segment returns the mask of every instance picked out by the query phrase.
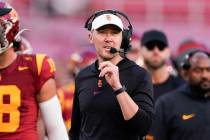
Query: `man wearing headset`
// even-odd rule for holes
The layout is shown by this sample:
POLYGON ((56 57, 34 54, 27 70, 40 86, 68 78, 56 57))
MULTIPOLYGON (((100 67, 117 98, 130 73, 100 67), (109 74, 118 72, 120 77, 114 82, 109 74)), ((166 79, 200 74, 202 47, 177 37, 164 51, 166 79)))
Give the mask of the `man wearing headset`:
POLYGON ((152 122, 153 112, 153 103, 151 79, 149 75, 145 70, 126 58, 120 54, 123 50, 124 54, 130 44, 122 44, 125 42, 129 41, 132 30, 131 23, 126 30, 121 19, 123 17, 129 22, 128 18, 122 12, 111 10, 98 11, 88 19, 85 26, 89 31, 89 37, 90 41, 95 47, 97 55, 97 61, 81 71, 77 76, 74 96, 72 118, 72 125, 69 134, 70 140, 138 140, 147 133, 152 122))
POLYGON ((38 140, 38 136, 36 127, 37 123, 38 111, 40 109, 47 131, 50 140, 68 140, 68 136, 65 127, 62 117, 61 112, 60 105, 58 99, 56 95, 56 89, 54 77, 55 69, 52 59, 45 55, 37 54, 38 55, 23 54, 19 54, 15 52, 20 49, 20 45, 15 46, 14 44, 19 36, 19 18, 17 12, 8 4, 0 1, 0 140, 38 140))
POLYGON ((185 74, 187 79, 187 84, 181 87, 170 94, 163 95, 158 99, 156 103, 155 108, 156 115, 152 132, 154 139, 155 140, 206 140, 210 138, 210 78, 210 59, 208 53, 198 50, 186 54, 186 61, 183 62, 183 69, 185 70, 185 74))

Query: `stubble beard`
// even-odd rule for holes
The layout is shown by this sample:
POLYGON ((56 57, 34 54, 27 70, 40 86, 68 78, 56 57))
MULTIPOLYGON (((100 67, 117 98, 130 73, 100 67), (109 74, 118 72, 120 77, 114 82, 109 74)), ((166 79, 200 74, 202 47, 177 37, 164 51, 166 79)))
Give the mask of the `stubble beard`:
POLYGON ((157 63, 155 64, 149 61, 145 60, 145 63, 148 69, 150 69, 154 71, 155 70, 157 70, 161 68, 165 65, 165 61, 161 61, 158 65, 157 63))

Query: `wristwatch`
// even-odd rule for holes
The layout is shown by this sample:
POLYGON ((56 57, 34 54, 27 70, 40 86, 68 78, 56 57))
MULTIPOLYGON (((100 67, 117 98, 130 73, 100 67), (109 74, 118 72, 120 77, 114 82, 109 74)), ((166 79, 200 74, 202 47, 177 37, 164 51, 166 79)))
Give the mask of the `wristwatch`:
POLYGON ((114 90, 115 95, 117 95, 126 91, 126 88, 123 84, 122 88, 118 89, 115 91, 114 90))

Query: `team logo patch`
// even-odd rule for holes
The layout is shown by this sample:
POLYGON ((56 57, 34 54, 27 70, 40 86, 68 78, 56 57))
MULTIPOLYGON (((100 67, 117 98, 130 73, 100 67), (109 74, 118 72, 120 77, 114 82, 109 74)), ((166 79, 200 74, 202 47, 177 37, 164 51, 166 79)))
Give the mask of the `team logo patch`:
POLYGON ((194 114, 183 114, 182 116, 182 120, 188 120, 194 117, 196 115, 194 114))

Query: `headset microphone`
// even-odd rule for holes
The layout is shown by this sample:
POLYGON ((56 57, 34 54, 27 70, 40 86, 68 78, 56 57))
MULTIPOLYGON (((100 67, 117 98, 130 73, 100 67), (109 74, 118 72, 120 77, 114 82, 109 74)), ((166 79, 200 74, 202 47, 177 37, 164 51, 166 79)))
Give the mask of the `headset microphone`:
POLYGON ((110 49, 110 53, 114 54, 118 52, 120 52, 116 50, 118 49, 111 47, 110 49))
POLYGON ((121 50, 117 50, 116 48, 111 47, 109 52, 112 54, 114 54, 118 52, 119 53, 125 53, 125 52, 121 50))

